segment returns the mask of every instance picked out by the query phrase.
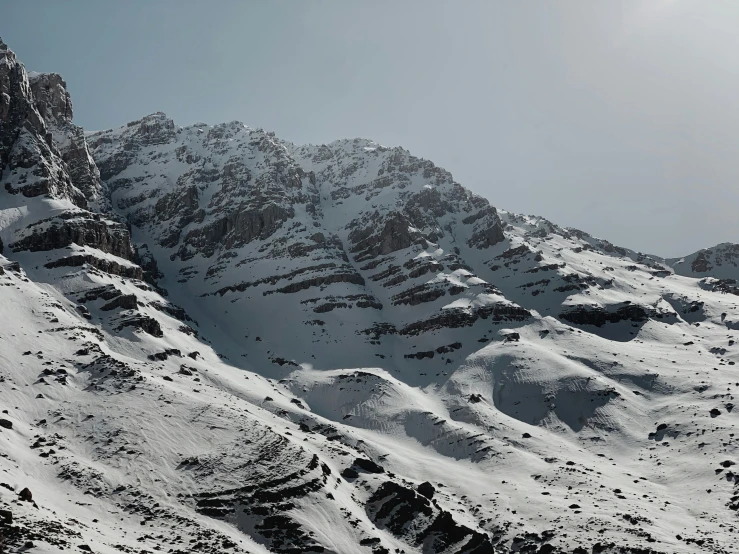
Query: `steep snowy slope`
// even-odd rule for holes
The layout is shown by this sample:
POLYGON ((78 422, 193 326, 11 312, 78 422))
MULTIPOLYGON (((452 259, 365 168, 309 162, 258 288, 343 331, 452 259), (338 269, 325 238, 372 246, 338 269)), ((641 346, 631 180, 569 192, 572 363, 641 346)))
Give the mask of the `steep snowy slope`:
POLYGON ((117 129, 87 134, 72 123, 72 105, 63 80, 55 74, 29 74, 0 41, 0 412, 0 533, 9 552, 337 552, 491 553, 496 552, 736 552, 739 493, 737 426, 739 295, 736 245, 725 244, 674 261, 643 255, 533 216, 499 211, 455 182, 449 173, 402 150, 359 139, 299 147, 238 123, 179 127, 160 112, 117 129))
POLYGON ((484 319, 519 320, 529 313, 505 300, 463 260, 464 253, 476 258, 504 239, 497 212, 486 201, 467 192, 444 171, 399 149, 387 149, 367 141, 341 141, 322 148, 296 148, 270 135, 235 122, 210 128, 199 124, 182 130, 162 114, 155 114, 120 129, 88 136, 116 209, 134 226, 136 242, 145 243, 165 276, 161 284, 190 309, 204 314, 222 326, 221 350, 232 359, 271 360, 277 376, 300 362, 326 368, 370 365, 392 355, 398 368, 409 366, 408 376, 417 374, 414 362, 404 363, 405 357, 438 348, 448 349, 446 359, 461 359, 454 331, 440 337, 427 337, 423 330, 441 327, 442 307, 456 301, 466 307, 460 317, 470 320, 484 319), (280 314, 284 317, 264 318, 264 313, 280 314))

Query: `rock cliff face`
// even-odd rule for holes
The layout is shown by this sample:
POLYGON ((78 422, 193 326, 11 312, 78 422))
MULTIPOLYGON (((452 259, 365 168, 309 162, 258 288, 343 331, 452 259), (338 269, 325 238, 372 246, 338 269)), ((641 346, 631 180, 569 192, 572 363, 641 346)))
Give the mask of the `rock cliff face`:
POLYGON ((35 106, 47 125, 62 126, 70 124, 73 118, 72 100, 68 92, 66 83, 59 74, 52 73, 30 73, 29 80, 35 106))
POLYGON ((676 260, 645 255, 540 218, 498 210, 431 162, 362 138, 301 147, 240 123, 179 127, 161 111, 112 130, 87 134, 73 123, 72 102, 60 75, 28 73, 0 40, 0 410, 0 541, 13 554, 33 548, 103 552, 365 553, 611 553, 734 552, 739 492, 736 405, 739 315, 739 245, 723 244, 676 260))
POLYGON ((36 108, 51 132, 72 181, 89 202, 94 203, 97 210, 107 211, 106 199, 103 194, 99 171, 89 152, 83 129, 72 123, 73 113, 71 98, 66 88, 66 83, 59 74, 52 73, 32 73, 29 79, 36 108))
MULTIPOLYGON (((86 198, 73 183, 60 158, 60 154, 54 143, 52 133, 36 105, 31 84, 24 68, 5 44, 0 42, 0 130, 0 169, 4 173, 5 190, 12 194, 22 194, 27 197, 46 195, 67 199, 78 206, 86 206, 86 198)), ((49 114, 53 117, 63 114, 68 107, 63 103, 69 98, 64 90, 64 102, 54 98, 53 105, 49 104, 49 114)), ((50 88, 46 99, 52 99, 59 92, 50 88)), ((68 108, 71 116, 71 103, 68 108)))
POLYGON ((94 214, 90 217, 88 213, 71 211, 46 220, 41 220, 28 225, 23 232, 23 237, 9 245, 14 252, 27 251, 48 251, 68 247, 74 244, 83 246, 89 245, 102 252, 109 253, 124 259, 130 260, 134 258, 134 252, 128 231, 124 225, 101 218, 98 214, 94 214))
POLYGON ((0 162, 5 208, 15 207, 18 213, 6 219, 0 233, 14 252, 55 250, 73 245, 86 246, 130 260, 135 255, 127 228, 115 219, 114 213, 102 218, 99 212, 107 207, 107 200, 102 197, 102 185, 97 167, 89 152, 83 130, 72 123, 72 102, 63 79, 57 74, 29 74, 4 43, 0 42, 0 162))
POLYGON ((223 332, 236 345, 245 337, 260 336, 266 358, 309 359, 318 344, 331 344, 340 335, 348 348, 336 350, 324 360, 328 367, 375 363, 381 353, 383 339, 371 338, 371 329, 383 324, 388 331, 386 338, 410 352, 456 341, 456 337, 425 337, 420 329, 439 329, 443 307, 456 297, 473 301, 480 306, 459 308, 471 314, 483 306, 508 305, 475 271, 488 271, 483 264, 473 265, 506 240, 497 210, 456 183, 449 173, 398 148, 389 149, 364 139, 346 140, 320 146, 296 146, 237 122, 210 127, 200 124, 181 129, 160 112, 121 128, 89 135, 89 142, 116 211, 138 229, 149 248, 154 248, 165 278, 164 286, 174 291, 184 285, 196 297, 182 300, 216 318, 235 303, 260 312, 277 310, 308 325, 320 319, 320 332, 282 345, 285 321, 234 319, 223 332), (417 333, 396 333, 411 324, 417 333))

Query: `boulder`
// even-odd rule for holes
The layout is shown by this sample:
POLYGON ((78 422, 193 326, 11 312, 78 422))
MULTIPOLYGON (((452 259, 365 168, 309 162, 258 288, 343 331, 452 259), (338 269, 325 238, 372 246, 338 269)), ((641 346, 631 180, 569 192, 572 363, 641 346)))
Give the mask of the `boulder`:
POLYGON ((367 472, 372 473, 384 473, 385 471, 383 467, 377 464, 371 460, 363 458, 356 458, 352 464, 356 466, 367 472))
POLYGON ((433 498, 435 491, 435 487, 429 482, 427 481, 420 484, 417 488, 418 493, 429 499, 433 498))

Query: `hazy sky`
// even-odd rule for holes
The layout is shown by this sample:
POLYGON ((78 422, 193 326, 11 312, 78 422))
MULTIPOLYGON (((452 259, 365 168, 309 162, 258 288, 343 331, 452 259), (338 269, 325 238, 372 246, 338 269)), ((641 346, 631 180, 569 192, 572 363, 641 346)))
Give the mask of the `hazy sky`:
POLYGON ((340 138, 367 137, 389 146, 399 145, 451 171, 456 180, 503 209, 544 216, 559 224, 577 227, 621 245, 664 256, 681 255, 723 241, 739 242, 739 3, 735 0, 577 0, 400 1, 301 1, 279 2, 155 0, 102 1, 98 0, 0 0, 0 35, 30 70, 59 72, 66 79, 73 99, 76 122, 88 129, 112 128, 155 111, 164 111, 180 125, 238 120, 298 143, 321 143, 340 138))

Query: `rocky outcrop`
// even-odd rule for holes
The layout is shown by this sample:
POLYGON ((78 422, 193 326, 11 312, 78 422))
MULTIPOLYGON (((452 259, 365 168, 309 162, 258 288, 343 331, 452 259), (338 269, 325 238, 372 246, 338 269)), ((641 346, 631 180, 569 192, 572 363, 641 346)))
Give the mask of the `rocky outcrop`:
POLYGON ((90 153, 83 129, 78 126, 70 124, 59 131, 65 134, 60 145, 60 150, 72 182, 85 196, 89 202, 95 202, 104 210, 109 210, 108 201, 104 193, 99 171, 90 153))
POLYGON ((709 262, 706 252, 701 252, 696 255, 695 259, 691 262, 691 270, 696 273, 705 273, 709 271, 712 267, 709 262))
POLYGON ((199 253, 206 257, 210 257, 220 248, 230 249, 240 247, 258 238, 263 240, 269 237, 286 221, 294 215, 293 210, 273 204, 268 204, 258 207, 254 207, 247 205, 240 205, 228 214, 200 228, 189 232, 183 239, 183 244, 176 254, 184 261, 199 253))
POLYGON ((123 225, 109 221, 85 212, 74 212, 66 216, 40 222, 29 227, 24 237, 9 245, 13 252, 26 251, 45 251, 64 248, 74 244, 81 246, 89 246, 128 260, 132 260, 135 254, 128 231, 123 225))
POLYGON ((559 317, 574 324, 583 325, 592 325, 596 327, 601 327, 607 323, 617 323, 623 321, 628 321, 638 323, 642 323, 651 318, 660 319, 667 317, 674 317, 675 313, 667 313, 648 307, 629 303, 610 310, 600 306, 580 306, 566 310, 559 314, 559 317))
POLYGON ((45 133, 43 121, 32 101, 32 93, 25 69, 17 60, 14 53, 8 49, 7 45, 0 39, 0 121, 2 125, 0 129, 0 172, 4 169, 8 161, 10 152, 22 128, 27 125, 29 132, 45 133))
POLYGON ((495 554, 495 549, 487 534, 477 531, 457 522, 450 512, 442 509, 428 497, 433 495, 433 486, 429 494, 428 488, 423 489, 429 496, 391 481, 386 481, 374 492, 367 503, 367 513, 376 524, 386 528, 392 533, 414 547, 419 547, 424 552, 448 552, 456 554, 495 554))
POLYGON ((421 238, 420 232, 412 231, 412 226, 409 220, 401 214, 396 212, 383 216, 376 212, 368 217, 364 227, 356 228, 349 234, 349 238, 353 245, 350 251, 354 256, 356 262, 365 261, 410 247, 417 240, 421 238))
POLYGON ((676 258, 663 260, 664 264, 671 267, 676 274, 700 278, 705 277, 714 277, 720 279, 739 279, 739 244, 731 243, 723 243, 712 247, 701 250, 683 258, 676 258))
POLYGON ((488 205, 467 218, 463 219, 463 223, 468 224, 473 224, 473 232, 467 243, 470 247, 481 249, 488 248, 504 240, 504 235, 500 219, 495 208, 488 205))
POLYGON ((153 318, 145 315, 138 315, 122 320, 119 324, 115 331, 121 331, 126 328, 129 327, 143 331, 155 337, 163 337, 164 335, 159 322, 153 318))
POLYGON ((393 296, 392 300, 394 305, 409 305, 414 306, 423 303, 431 302, 446 295, 448 293, 443 286, 432 284, 423 284, 407 289, 401 293, 393 296))
POLYGON ((101 201, 102 187, 99 171, 90 154, 83 129, 72 123, 73 115, 72 101, 66 87, 66 82, 57 73, 30 73, 29 80, 35 105, 54 141, 54 145, 60 152, 70 178, 75 187, 81 191, 88 202, 101 201))
MULTIPOLYGON (((106 181, 127 167, 135 158, 140 149, 150 146, 166 144, 175 139, 175 123, 162 112, 158 112, 127 124, 125 133, 115 139, 116 151, 112 156, 96 160, 102 180, 106 181)), ((115 141, 103 133, 97 135, 92 138, 90 145, 93 150, 98 149, 115 141)))
POLYGON ((76 301, 82 304, 100 299, 108 301, 118 297, 122 294, 120 290, 111 284, 86 290, 83 295, 78 298, 76 301))
POLYGON ((303 290, 326 285, 333 283, 349 283, 357 285, 364 285, 364 280, 359 273, 353 272, 345 273, 333 273, 323 276, 319 276, 309 279, 301 281, 297 281, 269 292, 282 293, 294 293, 303 290))
POLYGON ((64 257, 48 263, 43 266, 49 269, 67 267, 80 267, 87 264, 106 273, 134 279, 144 279, 144 272, 140 266, 130 266, 117 263, 113 261, 90 254, 79 254, 64 257))
POLYGON ((103 311, 111 311, 117 309, 130 310, 134 310, 138 308, 138 303, 136 295, 131 294, 127 295, 121 295, 115 298, 100 308, 103 311))
MULTIPOLYGON (((52 131, 39 111, 28 76, 23 66, 5 44, 0 41, 0 172, 3 176, 4 189, 11 194, 20 193, 27 197, 47 195, 57 198, 64 198, 83 208, 88 204, 85 196, 74 184, 55 144, 52 131)), ((49 81, 47 90, 44 84, 38 92, 44 95, 39 105, 50 118, 71 116, 71 103, 67 106, 68 94, 58 91, 64 82, 60 79, 53 84, 49 81)))
POLYGON ((489 318, 496 322, 505 321, 522 321, 531 317, 531 313, 522 307, 507 303, 500 302, 492 305, 484 306, 475 309, 455 308, 447 308, 427 319, 411 323, 400 329, 399 334, 412 336, 440 329, 452 329, 472 326, 480 319, 484 320, 489 318))
POLYGON ((715 291, 728 294, 731 294, 739 296, 739 283, 734 279, 726 279, 704 278, 699 281, 699 285, 705 290, 715 291))
POLYGON ((64 125, 71 123, 73 116, 73 111, 71 97, 68 92, 66 83, 61 76, 55 73, 32 73, 28 76, 36 107, 47 124, 64 125))
MULTIPOLYGON (((240 486, 236 488, 205 490, 193 496, 197 511, 208 516, 235 522, 238 529, 257 535, 269 548, 271 552, 290 554, 300 552, 322 552, 326 551, 307 528, 291 514, 297 500, 311 501, 320 491, 325 496, 331 469, 316 456, 291 444, 284 438, 274 433, 265 433, 249 462, 236 470, 240 475, 240 486), (269 462, 275 467, 271 473, 249 471, 253 464, 268 467, 269 462)), ((209 472, 208 463, 218 459, 219 453, 214 453, 206 459, 185 460, 178 469, 205 475, 209 472)))

